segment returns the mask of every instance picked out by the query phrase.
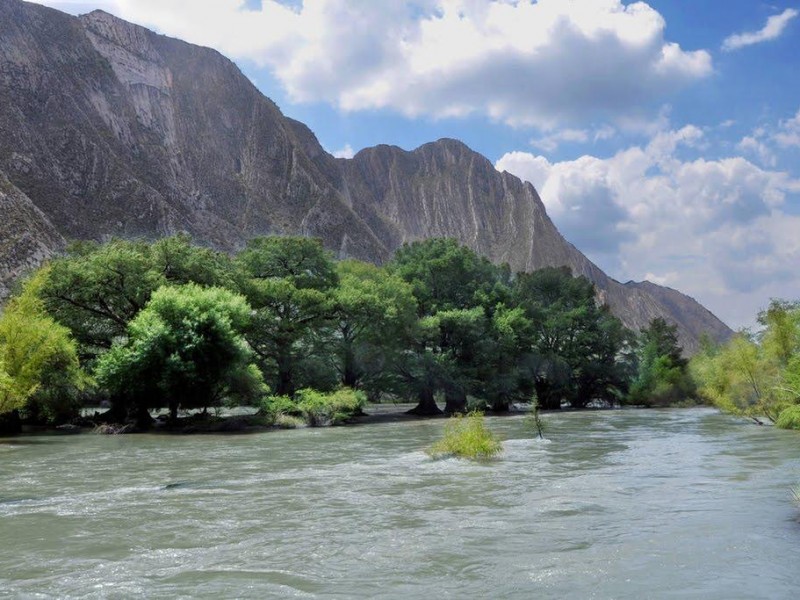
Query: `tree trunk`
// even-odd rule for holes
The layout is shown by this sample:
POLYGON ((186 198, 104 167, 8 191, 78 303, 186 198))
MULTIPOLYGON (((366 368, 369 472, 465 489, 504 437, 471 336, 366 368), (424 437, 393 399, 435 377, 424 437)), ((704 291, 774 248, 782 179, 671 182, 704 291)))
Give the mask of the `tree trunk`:
POLYGON ((541 380, 537 380, 535 384, 536 394, 539 408, 543 410, 560 410, 561 406, 561 398, 557 393, 553 393, 550 385, 545 381, 541 380))
POLYGON ((360 378, 356 364, 355 354, 351 344, 347 344, 343 354, 343 364, 342 377, 341 379, 343 386, 355 389, 360 378))
POLYGON ((278 380, 276 392, 277 396, 287 396, 292 397, 294 394, 292 357, 289 351, 282 351, 278 357, 277 363, 278 371, 278 380))
POLYGON ((420 416, 434 416, 444 414, 437 405, 434 398, 433 390, 429 388, 421 390, 418 394, 418 403, 416 407, 408 411, 408 414, 412 414, 420 416))
POLYGON ((466 391, 459 389, 454 390, 449 390, 445 392, 446 405, 444 411, 445 414, 450 415, 457 413, 465 413, 467 410, 467 400, 466 391))

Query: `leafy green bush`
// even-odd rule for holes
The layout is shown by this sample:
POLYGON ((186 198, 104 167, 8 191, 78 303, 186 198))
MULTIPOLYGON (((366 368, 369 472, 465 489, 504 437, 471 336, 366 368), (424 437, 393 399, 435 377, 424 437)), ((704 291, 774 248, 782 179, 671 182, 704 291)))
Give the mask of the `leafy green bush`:
POLYGON ((784 429, 800 430, 800 405, 794 405, 783 410, 780 414, 776 422, 776 427, 784 429))
POLYGON ((335 391, 326 393, 311 389, 298 390, 294 399, 284 396, 271 396, 265 400, 263 408, 267 415, 272 417, 276 425, 281 426, 279 422, 288 422, 287 417, 301 417, 309 425, 313 427, 336 425, 362 413, 363 408, 366 404, 366 395, 362 392, 347 388, 341 388, 335 391))
POLYGON ((472 460, 488 459, 497 455, 503 450, 500 442, 486 426, 483 413, 475 411, 465 415, 456 415, 446 424, 443 438, 426 451, 434 459, 450 457, 466 458, 472 460))
POLYGON ((305 421, 301 418, 283 413, 278 413, 274 419, 273 426, 283 429, 295 429, 306 425, 305 421))
POLYGON ((342 388, 330 393, 323 393, 309 389, 297 391, 298 406, 307 423, 311 426, 325 426, 343 423, 349 419, 362 413, 363 408, 366 404, 366 398, 365 393, 348 388, 342 388))
POLYGON ((269 396, 264 399, 262 406, 263 412, 274 419, 279 415, 301 416, 301 412, 296 402, 287 396, 269 396))

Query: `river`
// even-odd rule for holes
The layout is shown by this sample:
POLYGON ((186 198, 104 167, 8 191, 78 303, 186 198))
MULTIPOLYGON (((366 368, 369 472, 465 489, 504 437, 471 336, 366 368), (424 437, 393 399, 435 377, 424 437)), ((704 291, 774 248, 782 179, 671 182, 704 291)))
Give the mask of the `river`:
POLYGON ((705 409, 586 412, 547 415, 547 441, 535 440, 521 417, 489 418, 489 426, 505 441, 502 458, 486 464, 430 459, 422 451, 440 435, 444 420, 406 422, 222 436, 169 436, 165 435, 32 437, 0 442, 0 597, 193 598, 592 598, 796 598, 800 592, 800 508, 792 503, 790 488, 800 482, 800 434, 760 427, 705 409))

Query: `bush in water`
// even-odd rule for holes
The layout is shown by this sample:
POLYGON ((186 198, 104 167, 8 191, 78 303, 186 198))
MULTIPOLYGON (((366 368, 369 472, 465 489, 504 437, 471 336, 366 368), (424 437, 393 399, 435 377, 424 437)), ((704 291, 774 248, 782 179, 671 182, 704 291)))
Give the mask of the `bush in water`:
POLYGON ((433 459, 452 457, 464 458, 473 460, 488 459, 497 455, 503 450, 500 442, 486 426, 483 413, 475 411, 465 415, 456 415, 446 424, 443 438, 426 451, 433 459))

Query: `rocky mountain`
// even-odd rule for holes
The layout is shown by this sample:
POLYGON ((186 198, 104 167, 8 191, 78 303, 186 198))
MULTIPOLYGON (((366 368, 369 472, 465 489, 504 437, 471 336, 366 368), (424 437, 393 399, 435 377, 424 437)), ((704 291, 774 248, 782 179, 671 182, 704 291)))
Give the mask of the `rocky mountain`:
POLYGON ((274 103, 262 95, 231 61, 214 51, 156 34, 100 11, 77 17, 19 0, 0 0, 0 241, 0 296, 16 275, 64 248, 65 239, 105 239, 115 236, 153 238, 185 230, 199 241, 228 251, 241 246, 249 238, 263 234, 300 234, 319 237, 337 254, 383 263, 401 243, 436 236, 454 237, 495 261, 508 262, 516 270, 565 265, 596 282, 600 296, 629 327, 640 328, 658 315, 678 324, 681 341, 688 350, 694 349, 702 331, 720 340, 731 331, 698 303, 676 291, 646 283, 621 284, 608 277, 557 232, 533 186, 507 173, 498 173, 487 159, 455 140, 439 140, 410 152, 386 145, 364 150, 350 160, 332 158, 305 125, 284 117, 274 103))

